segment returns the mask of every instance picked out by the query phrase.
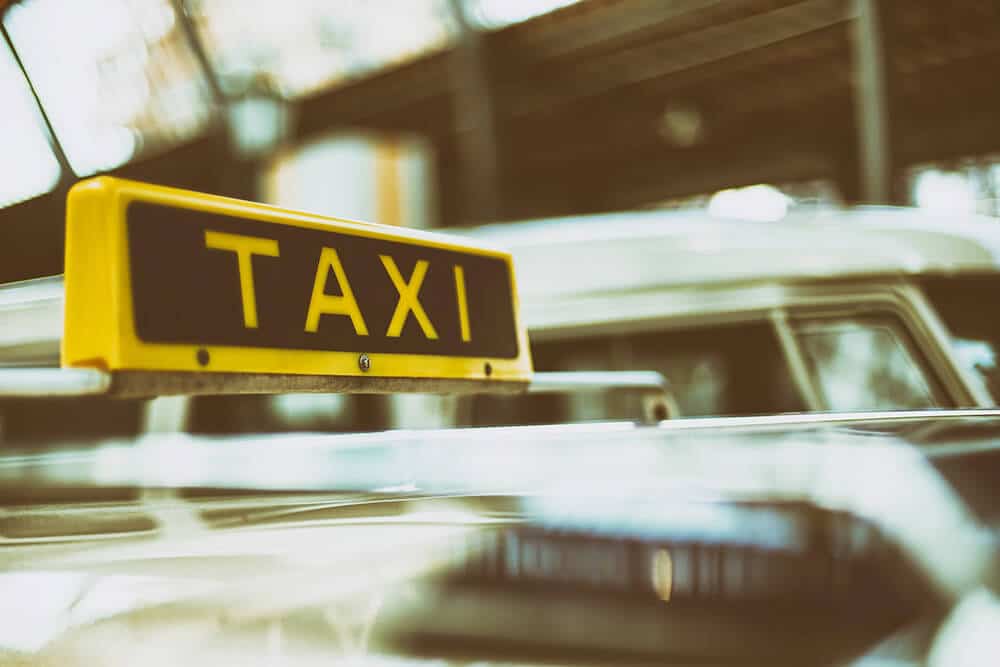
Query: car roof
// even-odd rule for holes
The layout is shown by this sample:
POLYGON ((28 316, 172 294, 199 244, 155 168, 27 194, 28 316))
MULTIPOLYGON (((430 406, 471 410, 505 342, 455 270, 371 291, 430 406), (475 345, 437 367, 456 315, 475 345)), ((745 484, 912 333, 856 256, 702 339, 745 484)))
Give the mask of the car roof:
MULTIPOLYGON (((730 302, 704 300, 706 287, 845 278, 1000 271, 1000 220, 986 216, 938 214, 919 209, 899 207, 864 207, 829 209, 802 207, 779 221, 763 222, 726 219, 711 216, 705 211, 637 211, 541 219, 440 230, 512 251, 524 320, 535 336, 604 323, 615 328, 623 322, 688 315, 711 308, 729 308, 730 302), (631 303, 621 295, 643 296, 646 292, 656 298, 631 303), (676 289, 677 299, 664 298, 663 290, 676 289)), ((0 311, 8 325, 0 331, 0 346, 8 363, 54 362, 62 332, 62 277, 55 276, 0 287, 0 311)))
POLYGON ((889 276, 963 272, 994 272, 1000 270, 1000 220, 986 216, 938 214, 919 209, 898 207, 860 207, 844 209, 805 208, 772 223, 715 218, 704 211, 641 211, 542 219, 449 231, 471 236, 514 252, 520 294, 530 300, 665 287, 719 284, 731 282, 831 279, 861 276, 889 276))

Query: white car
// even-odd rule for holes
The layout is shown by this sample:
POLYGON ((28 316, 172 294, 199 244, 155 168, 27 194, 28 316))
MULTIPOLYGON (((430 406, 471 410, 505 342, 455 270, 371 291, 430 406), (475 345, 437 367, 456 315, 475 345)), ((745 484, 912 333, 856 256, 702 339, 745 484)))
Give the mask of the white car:
MULTIPOLYGON (((768 414, 809 411, 847 411, 996 406, 1000 388, 995 349, 1000 342, 1000 319, 988 305, 1000 292, 1000 221, 982 217, 944 217, 904 208, 861 208, 796 213, 779 222, 720 220, 701 212, 633 212, 510 223, 450 231, 514 252, 522 315, 528 327, 536 370, 654 370, 668 379, 681 417, 768 414)), ((417 396, 304 396, 204 397, 196 399, 184 421, 193 431, 220 433, 284 430, 362 430, 398 426, 444 426, 452 424, 543 423, 633 417, 643 412, 637 395, 625 391, 536 396, 519 399, 485 396, 470 400, 417 396)), ((0 314, 10 325, 0 332, 0 353, 6 364, 55 364, 62 330, 62 285, 58 277, 0 289, 0 314)), ((19 440, 81 434, 130 435, 142 429, 139 409, 124 403, 95 406, 82 399, 67 399, 57 410, 68 418, 51 421, 52 406, 35 401, 0 405, 6 439, 19 440)))
MULTIPOLYGON (((916 209, 873 207, 796 213, 778 222, 719 220, 701 212, 632 212, 498 224, 457 232, 514 252, 523 317, 528 327, 537 371, 655 369, 668 379, 684 416, 741 415, 805 411, 994 406, 1000 393, 995 351, 1000 343, 1000 319, 990 305, 1000 294, 1000 222, 993 218, 937 216, 916 209)), ((566 400, 513 407, 496 399, 479 400, 460 419, 468 423, 571 420, 635 411, 621 400, 576 395, 566 400)))

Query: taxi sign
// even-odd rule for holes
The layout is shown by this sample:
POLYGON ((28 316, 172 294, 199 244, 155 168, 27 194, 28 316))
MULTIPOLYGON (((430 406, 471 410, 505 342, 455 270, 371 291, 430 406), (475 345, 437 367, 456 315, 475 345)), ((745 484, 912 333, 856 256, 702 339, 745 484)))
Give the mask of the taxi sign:
POLYGON ((520 323, 511 255, 431 233, 322 217, 239 200, 100 176, 77 184, 68 195, 65 270, 65 315, 61 362, 64 367, 95 367, 112 372, 112 391, 119 394, 226 393, 289 391, 403 391, 520 390, 530 379, 532 370, 525 329, 520 323))

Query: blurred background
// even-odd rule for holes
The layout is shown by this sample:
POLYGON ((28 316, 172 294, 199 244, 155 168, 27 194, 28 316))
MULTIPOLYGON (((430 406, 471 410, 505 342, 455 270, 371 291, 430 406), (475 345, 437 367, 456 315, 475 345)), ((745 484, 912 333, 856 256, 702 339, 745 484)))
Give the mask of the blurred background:
MULTIPOLYGON (((418 228, 461 228, 497 222, 626 211, 693 211, 692 215, 638 217, 623 233, 639 236, 644 219, 663 218, 680 239, 715 217, 790 222, 764 241, 778 248, 779 235, 791 240, 810 212, 866 203, 912 205, 949 216, 1000 214, 1000 93, 990 72, 1000 71, 1000 2, 974 0, 551 0, 0 0, 0 283, 62 273, 66 192, 77 180, 103 173, 347 218, 418 228)), ((627 338, 625 330, 567 345, 532 339, 539 370, 658 369, 673 383, 684 415, 759 414, 818 408, 798 395, 774 321, 767 319, 749 325, 648 332, 627 338)), ((267 430, 370 430, 444 409, 420 404, 402 409, 368 396, 200 397, 183 418, 193 428, 215 433, 267 430)), ((886 335, 878 318, 851 340, 860 352, 845 360, 824 348, 822 357, 839 360, 830 377, 850 390, 848 402, 828 401, 827 409, 928 407, 955 403, 930 384, 907 385, 922 356, 902 333, 886 335), (880 390, 869 397, 857 377, 869 377, 880 390)), ((91 415, 102 415, 97 433, 139 431, 144 419, 131 401, 101 407, 74 399, 62 401, 66 419, 47 419, 51 405, 28 402, 2 407, 2 432, 11 438, 47 429, 80 438, 91 415)), ((979 374, 994 382, 1000 320, 959 339, 979 374)), ((601 398, 574 397, 572 404, 538 401, 540 421, 609 415, 601 398)), ((928 293, 937 308, 953 303, 960 319, 979 310, 966 283, 928 293)), ((504 423, 510 409, 484 401, 485 417, 448 417, 448 423, 504 423)), ((549 286, 553 273, 533 274, 520 255, 521 294, 549 286)), ((558 223, 557 245, 538 244, 535 265, 565 249, 567 224, 558 223)), ((633 260, 604 254, 601 282, 633 260)), ((883 258, 888 263, 907 259, 892 239, 883 258)), ((871 241, 837 233, 832 238, 844 247, 871 241)), ((499 244, 510 225, 485 229, 499 244)), ((634 415, 631 402, 613 414, 634 415)), ((708 265, 699 280, 717 279, 708 265)))
POLYGON ((887 2, 871 0, 316 0, 0 0, 0 102, 0 283, 61 272, 65 193, 77 179, 103 173, 268 202, 343 217, 417 227, 462 226, 485 222, 641 208, 696 208, 766 220, 779 218, 795 207, 863 202, 913 204, 942 211, 997 213, 1000 182, 1000 94, 992 74, 1000 63, 1000 5, 989 0, 887 2))

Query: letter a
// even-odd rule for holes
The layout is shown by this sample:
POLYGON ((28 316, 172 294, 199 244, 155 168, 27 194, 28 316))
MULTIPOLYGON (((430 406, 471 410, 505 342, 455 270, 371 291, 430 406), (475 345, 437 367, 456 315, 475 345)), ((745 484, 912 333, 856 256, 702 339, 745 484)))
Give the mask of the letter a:
POLYGON ((304 330, 313 333, 318 331, 320 316, 325 315, 340 315, 349 317, 357 335, 368 336, 368 330, 338 255, 335 249, 324 247, 321 252, 315 277, 304 330), (342 296, 334 296, 326 294, 324 288, 331 267, 341 292, 342 296))

